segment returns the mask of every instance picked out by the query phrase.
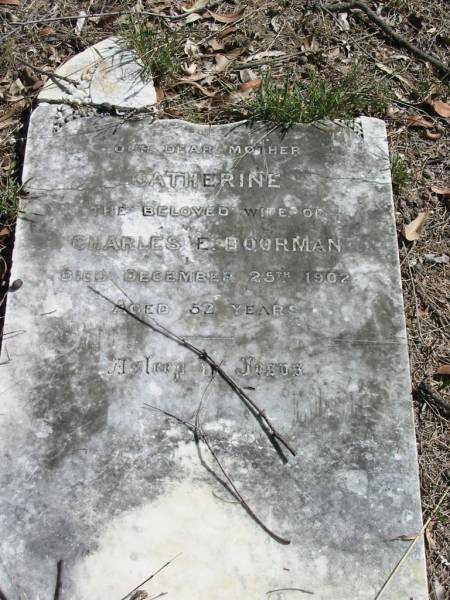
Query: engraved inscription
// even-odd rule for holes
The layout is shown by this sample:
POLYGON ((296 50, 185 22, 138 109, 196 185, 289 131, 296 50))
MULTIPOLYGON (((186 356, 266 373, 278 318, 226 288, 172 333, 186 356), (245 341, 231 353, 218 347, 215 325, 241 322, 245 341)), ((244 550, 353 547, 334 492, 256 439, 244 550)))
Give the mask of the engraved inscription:
POLYGON ((155 187, 159 189, 174 189, 217 188, 246 188, 250 189, 265 188, 280 188, 280 173, 270 172, 213 172, 209 173, 185 172, 174 172, 168 171, 162 172, 149 170, 149 171, 137 171, 132 178, 131 183, 137 186, 155 187))

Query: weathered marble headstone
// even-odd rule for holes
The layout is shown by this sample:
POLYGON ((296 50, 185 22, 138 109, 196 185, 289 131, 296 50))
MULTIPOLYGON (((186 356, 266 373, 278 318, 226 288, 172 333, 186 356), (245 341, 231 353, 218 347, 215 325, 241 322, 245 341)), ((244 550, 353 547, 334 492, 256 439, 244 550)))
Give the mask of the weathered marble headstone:
MULTIPOLYGON (((287 600, 310 592, 319 600, 373 600, 408 545, 397 537, 416 534, 422 525, 404 320, 385 128, 380 120, 361 118, 351 127, 341 124, 298 125, 283 133, 271 126, 238 124, 209 127, 178 121, 129 120, 42 101, 31 117, 23 175, 29 191, 18 226, 12 277, 24 280, 22 288, 9 297, 2 357, 0 421, 0 585, 11 600, 52 598, 57 560, 65 560, 63 600, 118 600, 171 559, 176 558, 143 587, 152 598, 164 592, 176 600, 287 600), (273 425, 296 451, 295 457, 283 448, 285 461, 237 392, 187 347, 143 325, 119 307, 158 327, 164 327, 208 354, 267 415, 273 425), (175 419, 143 406, 147 403, 193 424, 200 403, 199 422, 219 465, 202 439, 197 447, 191 430, 175 419), (219 483, 229 476, 261 524, 219 483)), ((423 545, 420 541, 382 595, 385 600, 427 599, 423 545)))

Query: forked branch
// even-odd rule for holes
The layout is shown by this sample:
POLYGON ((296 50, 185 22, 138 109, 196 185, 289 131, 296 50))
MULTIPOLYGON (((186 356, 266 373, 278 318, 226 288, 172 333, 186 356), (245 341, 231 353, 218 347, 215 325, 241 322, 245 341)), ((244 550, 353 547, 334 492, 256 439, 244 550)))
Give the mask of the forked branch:
POLYGON ((169 330, 155 321, 150 322, 135 314, 125 306, 119 304, 99 291, 88 285, 90 290, 143 325, 171 340, 190 351, 209 366, 212 372, 218 374, 244 403, 257 420, 263 430, 268 436, 278 453, 284 457, 281 451, 280 444, 286 449, 295 457, 296 453, 292 447, 286 440, 277 430, 267 415, 234 380, 214 359, 207 351, 199 348, 192 344, 182 337, 169 330))
POLYGON ((404 47, 417 57, 430 63, 447 76, 450 76, 450 67, 439 60, 436 56, 426 52, 417 47, 406 38, 397 32, 382 18, 366 5, 365 1, 359 0, 330 4, 323 4, 323 9, 333 13, 337 13, 357 9, 365 13, 366 16, 392 39, 398 44, 404 47))
POLYGON ((271 537, 280 544, 289 545, 291 541, 278 535, 269 528, 254 511, 239 491, 231 476, 227 473, 220 460, 208 437, 201 427, 199 420, 199 411, 197 411, 194 424, 186 421, 174 414, 149 404, 144 404, 147 408, 161 413, 171 419, 184 426, 192 432, 199 454, 202 464, 223 486, 237 501, 257 524, 271 537), (204 461, 201 454, 200 441, 204 443, 218 467, 222 475, 223 479, 204 461))

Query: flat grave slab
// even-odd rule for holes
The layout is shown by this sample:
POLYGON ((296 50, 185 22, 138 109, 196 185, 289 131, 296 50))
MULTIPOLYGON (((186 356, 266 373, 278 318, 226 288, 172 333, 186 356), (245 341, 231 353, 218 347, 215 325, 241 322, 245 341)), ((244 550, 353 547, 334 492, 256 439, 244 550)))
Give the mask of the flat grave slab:
MULTIPOLYGON (((407 547, 397 537, 416 534, 422 527, 408 360, 385 127, 381 121, 361 117, 352 127, 337 122, 295 126, 286 131, 269 125, 232 124, 208 127, 179 121, 130 120, 43 102, 34 112, 29 129, 24 174, 29 192, 17 230, 12 279, 22 278, 24 286, 9 296, 1 361, 0 452, 0 585, 11 600, 52 598, 57 560, 65 560, 63 600, 121 599, 159 568, 173 561, 141 588, 152 598, 164 593, 177 600, 284 600, 313 594, 317 600, 373 600, 407 547)), ((386 600, 427 599, 423 543, 419 542, 381 596, 386 600)))

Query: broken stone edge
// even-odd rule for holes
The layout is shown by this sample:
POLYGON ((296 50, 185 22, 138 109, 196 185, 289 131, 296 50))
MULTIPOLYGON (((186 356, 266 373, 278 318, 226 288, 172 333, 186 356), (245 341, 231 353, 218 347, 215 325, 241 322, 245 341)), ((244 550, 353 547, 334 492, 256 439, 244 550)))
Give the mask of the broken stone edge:
POLYGON ((150 108, 157 102, 156 90, 152 81, 143 80, 143 65, 132 50, 125 47, 122 39, 118 37, 111 37, 103 40, 71 58, 55 70, 46 82, 37 99, 39 103, 63 103, 75 106, 87 106, 108 109, 116 109, 140 111, 150 108))

